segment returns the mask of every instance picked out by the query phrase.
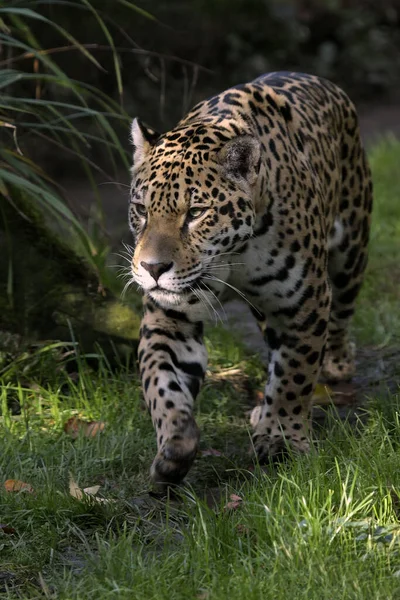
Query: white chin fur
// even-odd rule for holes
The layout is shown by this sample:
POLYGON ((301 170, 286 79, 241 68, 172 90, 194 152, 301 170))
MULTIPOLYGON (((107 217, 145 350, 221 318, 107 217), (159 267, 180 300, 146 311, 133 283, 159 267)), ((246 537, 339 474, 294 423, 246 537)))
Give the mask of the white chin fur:
POLYGON ((148 291, 148 294, 159 304, 164 307, 168 307, 175 306, 175 307, 183 303, 185 298, 181 294, 177 294, 168 292, 164 292, 161 290, 148 291))

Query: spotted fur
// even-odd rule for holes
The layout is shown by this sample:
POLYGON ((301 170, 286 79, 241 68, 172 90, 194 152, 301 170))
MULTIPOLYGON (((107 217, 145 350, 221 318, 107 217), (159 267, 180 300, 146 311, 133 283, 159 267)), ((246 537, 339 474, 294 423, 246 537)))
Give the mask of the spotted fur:
POLYGON ((142 322, 139 359, 144 395, 157 433, 158 451, 152 467, 153 480, 164 483, 178 482, 185 476, 196 454, 199 434, 193 415, 193 403, 204 377, 207 357, 202 337, 203 322, 220 304, 234 287, 248 299, 263 331, 269 351, 269 375, 263 404, 252 411, 253 442, 260 461, 280 452, 288 444, 301 453, 309 450, 309 413, 313 389, 320 372, 328 379, 350 378, 354 371, 353 349, 348 339, 348 326, 366 266, 372 195, 371 177, 360 138, 355 108, 344 92, 331 83, 311 75, 282 72, 264 75, 250 83, 239 85, 197 105, 174 129, 160 136, 135 120, 132 127, 134 159, 129 219, 134 238, 132 276, 145 292, 145 314, 142 322))

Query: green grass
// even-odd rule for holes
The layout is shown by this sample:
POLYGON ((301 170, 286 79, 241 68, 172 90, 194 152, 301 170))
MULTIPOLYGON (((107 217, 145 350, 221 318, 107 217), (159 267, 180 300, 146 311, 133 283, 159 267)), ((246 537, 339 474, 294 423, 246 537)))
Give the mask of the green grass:
POLYGON ((400 156, 400 142, 394 139, 388 138, 373 148, 369 155, 373 175, 374 187, 374 205, 370 245, 370 253, 367 274, 359 301, 354 321, 355 334, 360 343, 369 344, 381 344, 399 341, 400 335, 400 210, 399 202, 400 188, 399 160, 400 156))
MULTIPOLYGON (((0 424, 0 522, 16 529, 13 536, 0 531, 0 592, 7 598, 57 598, 65 600, 115 597, 130 599, 171 598, 216 599, 237 598, 262 599, 395 599, 400 597, 400 395, 371 398, 367 423, 356 428, 331 418, 311 455, 263 471, 254 466, 249 452, 250 440, 246 411, 250 408, 252 391, 260 387, 265 376, 257 357, 249 357, 229 333, 218 329, 209 332, 210 378, 199 397, 197 414, 202 433, 201 449, 216 448, 222 455, 200 455, 177 499, 164 502, 149 495, 148 469, 156 449, 150 419, 144 409, 136 374, 124 367, 112 375, 102 360, 96 373, 80 362, 78 379, 68 377, 61 364, 49 357, 32 370, 27 369, 20 387, 6 381, 2 391, 3 414, 0 424), (74 414, 88 420, 105 420, 105 432, 93 438, 79 437, 75 441, 62 430, 65 423, 74 414), (68 494, 70 473, 82 488, 98 484, 105 503, 77 501, 68 494), (32 485, 36 493, 5 493, 2 483, 7 479, 19 479, 32 485), (21 402, 22 415, 11 415, 6 409, 8 399, 21 402), (232 492, 244 499, 236 510, 224 509, 232 492), (47 384, 36 374, 40 368, 52 370, 47 384), (230 376, 217 378, 225 369, 230 376)), ((397 172, 400 155, 400 143, 385 142, 371 151, 376 197, 369 269, 353 330, 360 345, 397 344, 399 339, 398 295, 400 272, 400 178, 397 172)))

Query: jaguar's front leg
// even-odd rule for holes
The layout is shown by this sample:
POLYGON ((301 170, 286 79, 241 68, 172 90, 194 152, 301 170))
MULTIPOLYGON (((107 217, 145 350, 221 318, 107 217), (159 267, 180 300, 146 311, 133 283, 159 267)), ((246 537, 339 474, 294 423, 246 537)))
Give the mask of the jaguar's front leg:
POLYGON ((158 451, 151 468, 151 475, 154 482, 161 485, 179 483, 186 475, 196 455, 199 439, 199 431, 193 416, 194 401, 204 377, 207 360, 207 354, 202 338, 202 322, 191 322, 186 313, 157 308, 150 300, 146 300, 139 347, 139 363, 144 396, 157 434, 158 451))
POLYGON ((265 336, 270 352, 269 377, 265 390, 264 403, 253 410, 251 417, 251 423, 254 429, 253 441, 255 450, 260 462, 280 454, 289 446, 297 452, 307 452, 310 446, 309 427, 312 394, 320 371, 326 342, 330 300, 330 289, 327 281, 304 282, 296 303, 276 310, 267 315, 267 324, 265 336))

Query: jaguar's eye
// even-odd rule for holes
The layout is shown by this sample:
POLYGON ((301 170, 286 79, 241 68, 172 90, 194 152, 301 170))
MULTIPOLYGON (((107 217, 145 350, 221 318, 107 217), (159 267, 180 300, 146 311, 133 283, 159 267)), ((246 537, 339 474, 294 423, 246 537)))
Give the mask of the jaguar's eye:
POLYGON ((205 213, 207 209, 206 208, 198 207, 192 207, 194 208, 190 208, 188 212, 189 217, 195 219, 195 218, 199 218, 201 216, 205 213))
POLYGON ((145 205, 141 203, 134 203, 135 210, 138 215, 142 217, 146 217, 147 213, 147 211, 145 205))

